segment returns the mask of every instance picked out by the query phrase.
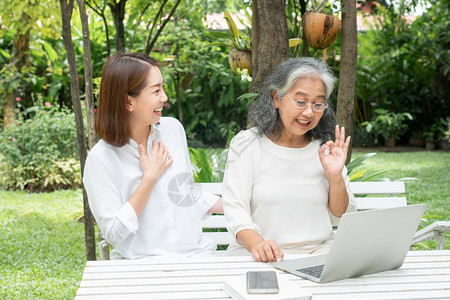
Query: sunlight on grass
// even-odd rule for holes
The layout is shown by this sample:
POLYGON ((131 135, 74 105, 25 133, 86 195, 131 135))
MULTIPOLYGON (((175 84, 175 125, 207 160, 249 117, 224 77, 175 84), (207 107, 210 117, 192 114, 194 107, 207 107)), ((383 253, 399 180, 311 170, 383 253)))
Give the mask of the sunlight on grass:
POLYGON ((76 222, 71 215, 73 211, 78 208, 82 198, 80 191, 59 191, 52 193, 30 194, 23 192, 10 192, 0 191, 0 263, 2 267, 0 271, 1 299, 73 299, 84 268, 85 259, 84 240, 84 229, 83 224, 76 222))
MULTIPOLYGON (((405 181, 406 193, 409 204, 422 203, 428 204, 420 227, 420 228, 440 220, 450 220, 450 153, 442 152, 423 152, 378 153, 366 161, 365 165, 357 168, 356 170, 361 170, 366 169, 372 173, 384 170, 390 170, 382 176, 392 180, 396 180, 407 177, 413 177, 418 179, 413 181, 405 181)), ((434 249, 437 241, 429 240, 414 246, 414 249, 434 249)), ((446 232, 446 238, 445 249, 450 249, 450 233, 446 232)), ((354 153, 353 157, 358 157, 362 153, 354 153)))

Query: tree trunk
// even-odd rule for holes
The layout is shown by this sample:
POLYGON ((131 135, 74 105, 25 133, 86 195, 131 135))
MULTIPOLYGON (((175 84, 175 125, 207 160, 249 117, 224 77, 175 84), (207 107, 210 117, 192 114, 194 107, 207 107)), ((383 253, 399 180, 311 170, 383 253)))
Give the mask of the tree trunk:
MULTIPOLYGON (((29 55, 28 56, 30 37, 30 31, 28 28, 24 33, 19 28, 15 37, 13 41, 13 54, 10 61, 11 69, 21 73, 22 68, 28 65, 29 55)), ((7 91, 6 92, 4 97, 3 110, 4 117, 3 121, 3 125, 4 129, 16 122, 16 101, 15 99, 18 94, 17 88, 13 90, 7 91)), ((29 22, 30 17, 27 13, 23 12, 21 17, 24 23, 29 22)), ((24 83, 21 79, 19 86, 24 85, 24 83)), ((25 89, 23 86, 23 92, 25 89)))
POLYGON ((125 8, 127 0, 120 0, 119 2, 113 1, 108 2, 108 5, 111 9, 111 14, 112 12, 116 32, 115 37, 116 35, 116 50, 119 52, 125 52, 125 31, 123 22, 125 17, 125 8))
MULTIPOLYGON (((309 49, 307 40, 305 39, 303 35, 302 36, 302 42, 303 40, 302 47, 302 55, 308 57, 309 55, 309 49)), ((308 1, 306 0, 300 0, 300 7, 301 17, 303 21, 303 17, 306 12, 306 9, 308 1)))
POLYGON ((276 66, 289 57, 289 48, 287 22, 285 11, 285 0, 279 0, 265 1, 263 0, 253 0, 252 30, 252 87, 252 91, 258 91, 266 77, 276 66))
MULTIPOLYGON (((62 34, 67 56, 69 67, 70 80, 72 104, 73 104, 77 131, 77 139, 81 168, 82 177, 83 175, 84 167, 87 156, 87 150, 80 97, 80 91, 79 87, 75 53, 71 33, 71 18, 73 10, 73 0, 69 0, 69 4, 66 0, 60 0, 60 7, 63 27, 62 34)), ((83 186, 83 194, 84 212, 85 216, 84 220, 85 224, 85 239, 87 260, 96 260, 95 232, 93 222, 88 218, 90 212, 86 194, 83 186)))
POLYGON ((93 93, 92 70, 90 42, 89 23, 87 13, 86 15, 85 0, 77 0, 78 5, 80 9, 80 17, 82 26, 83 36, 83 41, 84 53, 83 57, 84 61, 85 87, 86 113, 87 117, 88 131, 88 136, 89 150, 95 145, 98 140, 98 138, 95 132, 94 123, 94 97, 93 93))
MULTIPOLYGON (((341 58, 340 77, 337 104, 337 120, 339 125, 345 127, 347 136, 353 134, 354 112, 354 96, 357 59, 357 34, 356 11, 355 1, 350 0, 340 0, 343 8, 342 19, 342 30, 341 45, 342 53, 341 58)), ((350 160, 352 151, 352 144, 351 142, 347 157, 347 164, 350 160)))
POLYGON ((9 92, 5 93, 3 107, 3 128, 5 129, 16 122, 16 116, 15 107, 16 109, 15 96, 14 91, 9 92))

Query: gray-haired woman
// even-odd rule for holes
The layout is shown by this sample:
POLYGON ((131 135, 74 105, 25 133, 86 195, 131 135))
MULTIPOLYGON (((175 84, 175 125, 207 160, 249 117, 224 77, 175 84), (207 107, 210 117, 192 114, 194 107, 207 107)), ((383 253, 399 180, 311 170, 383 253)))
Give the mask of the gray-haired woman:
POLYGON ((259 96, 250 108, 249 121, 253 127, 238 134, 231 142, 224 182, 223 202, 228 229, 235 238, 228 248, 229 255, 244 255, 250 252, 256 261, 280 261, 286 253, 298 254, 305 253, 315 253, 328 251, 332 236, 332 227, 345 212, 356 210, 354 198, 349 188, 349 179, 346 173, 345 163, 350 137, 345 140, 345 130, 336 125, 336 119, 329 102, 335 79, 326 64, 312 58, 296 58, 287 60, 278 66, 267 78, 259 96))

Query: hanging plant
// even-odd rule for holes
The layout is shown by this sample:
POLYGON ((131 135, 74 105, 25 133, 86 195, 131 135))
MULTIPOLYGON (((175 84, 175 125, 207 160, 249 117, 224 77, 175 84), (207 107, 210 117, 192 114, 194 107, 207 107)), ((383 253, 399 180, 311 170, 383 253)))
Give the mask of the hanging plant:
MULTIPOLYGON (((238 18, 241 24, 245 26, 245 30, 238 30, 237 26, 229 12, 225 11, 224 13, 224 17, 227 23, 229 29, 227 33, 213 31, 209 31, 209 35, 214 38, 226 39, 230 40, 227 44, 231 50, 229 56, 229 64, 234 73, 240 75, 243 79, 251 81, 252 70, 251 29, 249 22, 251 23, 251 15, 247 14, 248 21, 246 22, 238 18)), ((302 40, 299 38, 289 39, 289 47, 294 47, 300 44, 302 40)), ((212 44, 223 45, 223 43, 210 43, 212 44)))
POLYGON ((238 72, 241 70, 247 70, 247 73, 250 77, 252 73, 252 53, 249 51, 241 51, 234 49, 230 52, 229 57, 229 63, 231 68, 235 74, 242 75, 242 72, 238 72))
POLYGON ((322 12, 328 0, 322 0, 317 6, 313 0, 311 3, 313 10, 304 14, 303 19, 304 38, 305 38, 309 46, 316 49, 324 49, 331 45, 336 39, 338 35, 340 30, 341 20, 333 15, 326 14, 322 12))
POLYGON ((251 41, 251 37, 250 28, 246 27, 247 30, 243 32, 238 30, 238 29, 230 14, 225 10, 224 16, 228 25, 231 42, 232 50, 229 55, 229 62, 230 66, 234 73, 241 75, 239 71, 243 70, 247 70, 246 73, 251 77, 252 71, 252 64, 251 41))

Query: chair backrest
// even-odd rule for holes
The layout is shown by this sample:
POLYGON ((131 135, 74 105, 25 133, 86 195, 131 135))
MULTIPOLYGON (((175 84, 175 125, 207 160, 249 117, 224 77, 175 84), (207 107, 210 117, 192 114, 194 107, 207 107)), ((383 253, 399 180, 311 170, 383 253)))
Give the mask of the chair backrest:
MULTIPOLYGON (((350 182, 350 187, 355 197, 358 209, 359 210, 364 210, 395 207, 407 205, 405 194, 405 187, 404 182, 350 182)), ((203 231, 219 245, 228 245, 232 239, 231 235, 226 230, 226 226, 225 217, 222 215, 214 215, 203 221, 203 231)), ((223 183, 200 183, 201 189, 210 193, 218 195, 222 195, 223 183)))

